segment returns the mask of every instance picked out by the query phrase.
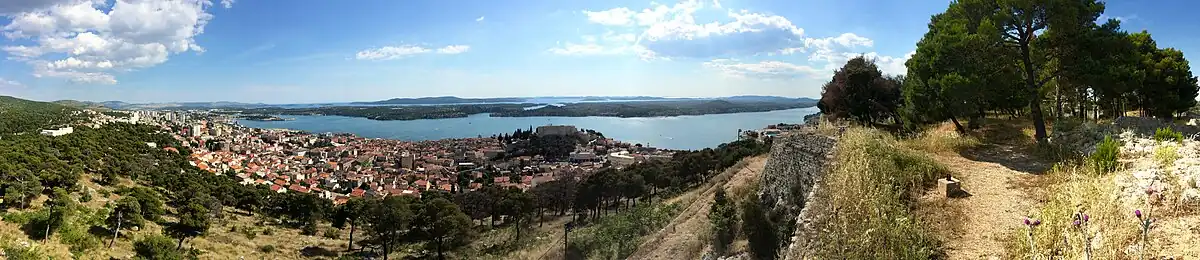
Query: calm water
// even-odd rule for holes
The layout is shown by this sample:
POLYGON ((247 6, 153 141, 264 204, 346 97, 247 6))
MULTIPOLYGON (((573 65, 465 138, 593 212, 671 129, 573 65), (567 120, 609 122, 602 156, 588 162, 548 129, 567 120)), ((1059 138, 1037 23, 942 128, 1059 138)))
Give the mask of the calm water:
POLYGON ((770 124, 802 122, 803 116, 819 112, 816 107, 765 112, 690 116, 638 118, 592 117, 490 117, 484 113, 461 118, 401 121, 380 121, 353 117, 331 116, 280 116, 295 119, 288 121, 260 121, 238 120, 241 125, 258 128, 282 128, 308 131, 313 133, 334 132, 344 132, 370 138, 382 138, 406 140, 427 140, 451 138, 485 137, 543 125, 574 125, 578 127, 600 131, 608 137, 627 142, 672 149, 702 149, 735 140, 738 129, 760 129, 770 124))

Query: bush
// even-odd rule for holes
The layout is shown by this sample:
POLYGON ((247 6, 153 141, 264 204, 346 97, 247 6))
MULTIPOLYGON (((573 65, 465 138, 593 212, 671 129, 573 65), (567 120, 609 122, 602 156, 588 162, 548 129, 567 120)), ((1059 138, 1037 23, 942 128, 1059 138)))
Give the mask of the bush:
POLYGON ((262 232, 263 235, 267 235, 268 236, 273 235, 273 230, 270 228, 265 228, 262 232))
POLYGON ((84 227, 74 223, 63 226, 59 231, 59 241, 64 244, 68 245, 71 252, 77 255, 90 250, 96 248, 100 245, 101 241, 96 237, 87 232, 84 227))
POLYGON ((780 241, 776 229, 777 223, 772 222, 757 200, 756 196, 750 196, 748 200, 741 203, 741 228, 749 243, 750 250, 755 259, 776 259, 780 241))
POLYGON ((1119 154, 1121 144, 1116 140, 1110 136, 1106 136, 1105 139, 1098 144, 1095 151, 1089 156, 1088 161, 1091 165, 1095 173, 1100 174, 1104 174, 1115 170, 1120 162, 1117 161, 1119 154))
POLYGON ((1164 145, 1156 148, 1154 152, 1154 157, 1156 162, 1158 162, 1160 166, 1168 169, 1173 166, 1175 161, 1180 157, 1178 153, 1178 147, 1173 145, 1164 145))
POLYGON ((161 235, 154 234, 145 237, 133 243, 136 255, 135 259, 194 259, 197 257, 193 254, 186 254, 176 249, 176 243, 171 239, 161 235))
POLYGON ((84 191, 79 200, 81 203, 85 203, 90 202, 93 198, 90 192, 88 192, 84 191))
POLYGON ((3 248, 3 252, 7 259, 16 260, 36 260, 47 259, 36 247, 30 246, 27 242, 23 244, 8 245, 3 248))
POLYGON ((1164 128, 1159 128, 1155 131, 1154 138, 1158 142, 1167 141, 1182 142, 1184 136, 1179 132, 1174 130, 1168 127, 1162 127, 1164 128))
POLYGON ((271 253, 275 251, 275 247, 272 245, 263 245, 258 248, 259 250, 260 251, 264 253, 271 253))
POLYGON ((714 197, 714 202, 711 207, 708 217, 712 228, 713 235, 715 236, 714 243, 714 250, 719 256, 724 255, 727 251, 728 247, 733 241, 736 236, 736 228, 737 222, 736 215, 736 211, 732 202, 725 194, 724 188, 719 187, 714 197))
POLYGON ((242 228, 240 233, 242 233, 246 238, 251 239, 255 239, 257 236, 258 234, 259 233, 252 228, 248 227, 245 228, 242 228))
POLYGON ((315 222, 309 222, 302 227, 301 234, 304 235, 310 236, 315 235, 318 233, 318 228, 315 222))
POLYGON ((337 239, 340 237, 340 233, 338 229, 332 228, 328 228, 330 229, 326 229, 323 235, 324 237, 332 239, 337 239))

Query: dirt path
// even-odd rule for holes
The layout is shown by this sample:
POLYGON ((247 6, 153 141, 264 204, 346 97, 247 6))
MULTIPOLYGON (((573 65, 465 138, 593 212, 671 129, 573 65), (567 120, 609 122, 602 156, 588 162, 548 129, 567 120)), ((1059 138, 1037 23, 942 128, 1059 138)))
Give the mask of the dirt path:
POLYGON ((1002 240, 1014 230, 1021 228, 1021 221, 1039 201, 1036 197, 1031 195, 1037 191, 1031 188, 1039 176, 1022 170, 1035 172, 1044 170, 1043 165, 1023 156, 1009 146, 990 146, 967 156, 949 155, 939 155, 934 158, 951 169, 954 176, 962 181, 963 188, 968 194, 963 197, 947 199, 934 191, 929 192, 921 198, 922 205, 935 205, 922 211, 936 211, 952 218, 942 222, 939 229, 945 242, 946 252, 950 259, 1000 259, 1004 252, 1004 246, 1002 240))
POLYGON ((712 203, 712 198, 718 188, 725 188, 728 195, 733 196, 734 191, 742 187, 748 186, 758 179, 758 175, 764 168, 767 156, 763 155, 746 159, 746 166, 735 172, 731 171, 715 177, 704 187, 689 192, 668 201, 685 203, 683 211, 664 228, 649 236, 636 252, 627 259, 699 259, 708 243, 703 235, 709 227, 708 213, 712 203), (732 176, 726 175, 731 172, 732 176))

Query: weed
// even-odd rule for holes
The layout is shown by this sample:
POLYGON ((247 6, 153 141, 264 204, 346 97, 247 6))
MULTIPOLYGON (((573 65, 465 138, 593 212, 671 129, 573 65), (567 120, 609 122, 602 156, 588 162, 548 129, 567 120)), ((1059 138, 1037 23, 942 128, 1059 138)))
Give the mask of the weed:
POLYGON ((1155 161, 1159 163, 1160 166, 1164 168, 1169 169, 1173 166, 1175 161, 1181 157, 1178 153, 1178 147, 1174 145, 1162 145, 1155 148, 1154 153, 1154 157, 1155 161))
POLYGON ((1059 164, 1042 176, 1048 181, 1046 202, 1029 216, 1043 221, 1031 235, 1027 229, 1014 230, 1006 240, 1006 254, 1002 259, 1088 259, 1128 259, 1132 257, 1126 250, 1138 242, 1139 236, 1138 232, 1130 222, 1134 220, 1120 200, 1112 199, 1112 194, 1119 192, 1113 175, 1101 175, 1092 173, 1093 167, 1073 162, 1059 164), (1102 243, 1091 244, 1090 240, 1102 240, 1102 243), (1030 236, 1036 248, 1031 247, 1030 236), (1075 221, 1081 222, 1077 227, 1075 221), (1083 234, 1076 236, 1069 234, 1083 234))
POLYGON ((340 233, 338 229, 334 228, 329 228, 324 231, 324 232, 323 236, 327 238, 333 239, 337 239, 340 237, 340 233))
POLYGON ((1165 127, 1156 129, 1154 136, 1155 140, 1160 142, 1167 141, 1182 142, 1183 138, 1183 134, 1179 132, 1167 127, 1165 127))
POLYGON ((258 248, 259 250, 260 251, 264 253, 272 253, 277 249, 272 245, 263 245, 258 248))
POLYGON ((36 246, 31 245, 27 242, 23 242, 19 244, 10 244, 3 247, 3 252, 7 259, 18 260, 34 260, 47 259, 36 246))
POLYGON ((1111 136, 1106 136, 1104 140, 1097 145, 1096 151, 1089 156, 1088 161, 1091 165, 1095 173, 1104 174, 1114 171, 1119 164, 1118 159, 1121 144, 1111 136))

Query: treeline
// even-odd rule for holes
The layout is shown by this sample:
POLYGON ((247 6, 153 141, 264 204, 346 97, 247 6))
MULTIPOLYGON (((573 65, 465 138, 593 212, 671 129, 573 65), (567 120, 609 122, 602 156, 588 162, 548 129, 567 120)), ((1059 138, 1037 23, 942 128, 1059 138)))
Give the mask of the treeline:
POLYGON ((76 114, 81 110, 53 103, 25 100, 7 96, 0 96, 0 135, 18 133, 30 133, 35 134, 40 130, 69 124, 81 119, 83 117, 76 114))
POLYGON ((276 107, 243 109, 240 113, 255 115, 330 115, 354 117, 360 117, 375 120, 408 120, 454 118, 460 118, 475 114, 519 111, 538 104, 480 104, 458 105, 425 105, 403 106, 332 106, 309 108, 284 108, 276 107))
POLYGON ((975 127, 988 114, 1028 115, 1034 120, 1035 137, 1040 141, 1046 141, 1045 117, 1111 118, 1122 116, 1128 111, 1140 111, 1141 115, 1170 119, 1196 106, 1196 94, 1200 89, 1188 63, 1179 49, 1159 47, 1148 32, 1129 33, 1121 29, 1119 19, 1096 22, 1105 9, 1104 3, 1097 1, 1016 1, 971 0, 952 2, 946 11, 931 17, 928 31, 917 45, 916 53, 906 62, 906 77, 884 78, 873 63, 862 58, 853 59, 836 72, 831 82, 825 86, 821 103, 821 113, 868 124, 885 122, 902 123, 909 128, 950 119, 960 131, 975 127), (961 119, 969 119, 967 127, 960 123, 961 119))

